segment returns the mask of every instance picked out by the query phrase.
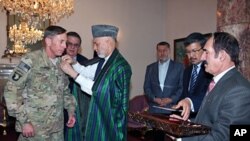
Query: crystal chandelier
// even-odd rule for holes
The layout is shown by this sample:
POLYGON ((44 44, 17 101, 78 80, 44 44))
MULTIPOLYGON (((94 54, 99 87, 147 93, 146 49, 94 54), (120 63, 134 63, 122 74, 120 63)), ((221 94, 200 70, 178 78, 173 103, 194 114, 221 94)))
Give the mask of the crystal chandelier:
POLYGON ((40 21, 50 20, 52 24, 54 24, 59 21, 59 20, 65 16, 68 16, 73 13, 73 4, 74 0, 0 0, 0 9, 6 10, 6 11, 10 12, 11 15, 18 15, 22 17, 23 19, 28 20, 28 24, 31 25, 35 25, 39 24, 39 20, 40 21))
POLYGON ((12 53, 19 54, 23 54, 27 52, 28 51, 27 47, 26 49, 22 42, 18 41, 16 43, 15 41, 12 49, 11 51, 10 49, 10 53, 11 53, 14 54, 12 53))
POLYGON ((16 24, 9 28, 9 35, 10 41, 15 42, 19 41, 23 43, 22 44, 26 45, 27 44, 33 44, 37 42, 38 41, 42 40, 43 35, 43 31, 36 29, 33 27, 29 28, 27 23, 25 22, 21 22, 21 23, 18 27, 16 24))
POLYGON ((27 52, 27 49, 25 49, 25 45, 29 44, 33 44, 37 42, 38 41, 42 40, 43 36, 43 31, 36 29, 33 27, 29 28, 28 24, 25 22, 21 22, 21 23, 18 27, 16 24, 9 28, 9 37, 10 41, 14 42, 12 49, 13 52, 18 54, 22 54, 27 52))

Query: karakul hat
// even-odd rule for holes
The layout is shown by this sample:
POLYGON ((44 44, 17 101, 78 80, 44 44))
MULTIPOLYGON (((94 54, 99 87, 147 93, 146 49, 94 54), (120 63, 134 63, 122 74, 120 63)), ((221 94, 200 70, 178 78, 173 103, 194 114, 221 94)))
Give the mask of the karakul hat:
POLYGON ((92 28, 92 32, 93 38, 100 37, 111 37, 115 39, 117 38, 117 34, 119 29, 117 27, 110 25, 93 25, 92 28))

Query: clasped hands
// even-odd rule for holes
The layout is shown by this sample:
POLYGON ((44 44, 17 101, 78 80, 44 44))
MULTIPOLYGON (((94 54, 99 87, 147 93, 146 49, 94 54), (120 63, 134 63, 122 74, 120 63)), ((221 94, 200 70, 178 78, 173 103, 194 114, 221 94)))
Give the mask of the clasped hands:
POLYGON ((168 98, 154 98, 154 102, 158 104, 160 106, 164 106, 172 102, 172 99, 168 98))

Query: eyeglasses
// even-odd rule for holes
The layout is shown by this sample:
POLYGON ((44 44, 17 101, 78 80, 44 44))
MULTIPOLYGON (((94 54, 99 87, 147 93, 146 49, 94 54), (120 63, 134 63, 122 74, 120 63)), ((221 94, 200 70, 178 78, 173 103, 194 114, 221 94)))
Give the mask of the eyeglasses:
POLYGON ((67 47, 76 47, 74 48, 80 47, 80 44, 74 44, 70 42, 66 42, 67 47))
POLYGON ((199 51, 203 49, 201 48, 199 49, 195 49, 197 50, 193 49, 190 51, 186 51, 186 55, 190 55, 191 53, 195 54, 199 52, 199 51))

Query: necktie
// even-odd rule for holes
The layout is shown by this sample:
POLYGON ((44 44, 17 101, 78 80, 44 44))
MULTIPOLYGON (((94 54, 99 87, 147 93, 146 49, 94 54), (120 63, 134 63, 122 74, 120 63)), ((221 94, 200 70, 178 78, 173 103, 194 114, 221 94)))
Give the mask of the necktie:
POLYGON ((192 92, 194 88, 196 80, 198 75, 197 70, 198 66, 196 65, 194 65, 192 75, 191 76, 190 87, 189 91, 192 92))
POLYGON ((101 58, 99 61, 95 74, 94 81, 96 79, 98 75, 101 70, 102 66, 105 61, 105 59, 101 58))
POLYGON ((214 87, 215 86, 215 82, 216 81, 212 80, 209 85, 208 89, 208 93, 210 93, 214 87))

